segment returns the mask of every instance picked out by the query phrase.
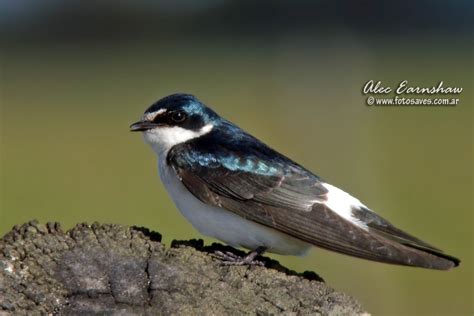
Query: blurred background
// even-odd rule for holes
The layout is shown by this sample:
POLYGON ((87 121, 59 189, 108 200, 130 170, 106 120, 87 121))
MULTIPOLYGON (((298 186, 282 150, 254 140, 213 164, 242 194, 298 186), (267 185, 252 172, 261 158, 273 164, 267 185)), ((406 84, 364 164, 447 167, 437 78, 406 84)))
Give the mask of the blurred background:
POLYGON ((379 264, 315 249, 305 258, 271 256, 296 271, 315 270, 332 286, 359 299, 367 310, 376 315, 473 315, 473 305, 473 22, 473 1, 259 1, 233 1, 229 0, 181 1, 35 1, 0 1, 1 72, 0 77, 0 164, 0 236, 14 225, 36 218, 42 222, 60 221, 66 229, 80 222, 116 223, 145 226, 162 233, 167 244, 173 239, 202 238, 176 210, 158 179, 155 156, 138 134, 129 132, 128 127, 157 99, 174 92, 193 93, 219 113, 327 180, 353 194, 377 212, 402 228, 462 259, 462 266, 450 273, 379 264), (465 88, 456 107, 367 107, 361 91, 363 85, 372 78, 392 87, 404 79, 418 86, 432 86, 443 80, 445 85, 465 88))

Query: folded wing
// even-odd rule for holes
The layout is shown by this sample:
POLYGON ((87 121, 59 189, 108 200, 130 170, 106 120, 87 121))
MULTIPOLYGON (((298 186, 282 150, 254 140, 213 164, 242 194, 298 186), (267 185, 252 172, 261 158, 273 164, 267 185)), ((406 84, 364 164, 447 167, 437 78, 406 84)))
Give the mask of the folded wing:
POLYGON ((206 203, 226 209, 245 218, 275 229, 320 247, 361 258, 388 263, 446 270, 458 265, 460 260, 444 254, 439 250, 398 229, 385 220, 362 205, 352 207, 351 218, 344 217, 336 210, 332 209, 327 202, 329 193, 327 188, 319 178, 297 164, 261 143, 250 142, 230 143, 216 142, 210 135, 176 146, 169 152, 167 161, 174 169, 183 183, 197 198, 206 203))

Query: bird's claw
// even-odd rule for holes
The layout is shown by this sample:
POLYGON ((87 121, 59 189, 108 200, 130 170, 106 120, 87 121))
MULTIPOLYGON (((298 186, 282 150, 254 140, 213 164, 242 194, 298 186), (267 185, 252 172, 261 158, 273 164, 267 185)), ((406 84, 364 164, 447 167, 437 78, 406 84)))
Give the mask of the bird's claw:
POLYGON ((214 253, 215 257, 222 261, 219 263, 224 266, 245 266, 243 265, 252 266, 264 266, 264 263, 255 259, 256 256, 252 253, 243 257, 237 255, 231 252, 227 252, 215 251, 214 253))

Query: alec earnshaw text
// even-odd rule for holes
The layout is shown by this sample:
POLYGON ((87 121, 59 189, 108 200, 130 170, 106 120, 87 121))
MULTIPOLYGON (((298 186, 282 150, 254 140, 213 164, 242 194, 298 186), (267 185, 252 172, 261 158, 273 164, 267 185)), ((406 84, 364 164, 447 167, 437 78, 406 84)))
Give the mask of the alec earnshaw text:
POLYGON ((369 94, 388 94, 394 91, 397 95, 406 94, 423 94, 427 95, 444 94, 460 94, 464 89, 460 87, 444 87, 444 82, 440 81, 436 86, 427 87, 411 86, 408 84, 408 80, 404 80, 398 84, 395 90, 390 87, 382 85, 381 81, 374 82, 374 80, 369 80, 364 86, 362 91, 364 95, 369 94))

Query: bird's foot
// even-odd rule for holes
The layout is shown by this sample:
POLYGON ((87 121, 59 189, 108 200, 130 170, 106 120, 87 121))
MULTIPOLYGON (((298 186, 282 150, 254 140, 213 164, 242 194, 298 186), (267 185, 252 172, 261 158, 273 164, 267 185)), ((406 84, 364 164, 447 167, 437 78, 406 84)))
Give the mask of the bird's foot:
POLYGON ((245 265, 250 266, 256 265, 260 266, 264 266, 263 262, 256 260, 256 257, 261 254, 266 250, 264 247, 260 247, 243 257, 237 255, 231 252, 227 252, 216 251, 214 252, 215 256, 221 260, 221 265, 232 266, 241 266, 245 265))

